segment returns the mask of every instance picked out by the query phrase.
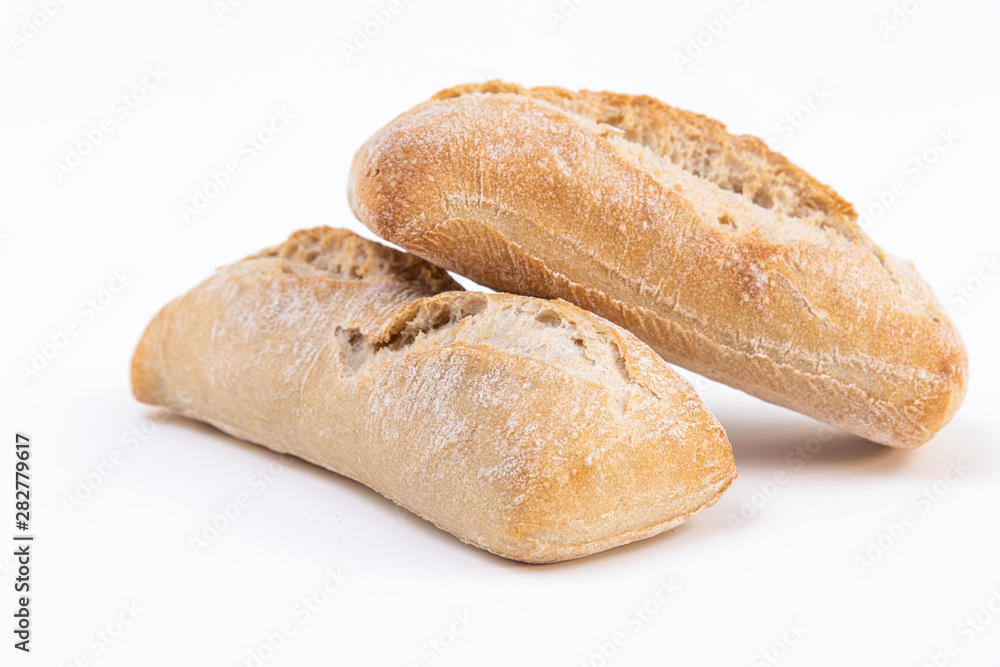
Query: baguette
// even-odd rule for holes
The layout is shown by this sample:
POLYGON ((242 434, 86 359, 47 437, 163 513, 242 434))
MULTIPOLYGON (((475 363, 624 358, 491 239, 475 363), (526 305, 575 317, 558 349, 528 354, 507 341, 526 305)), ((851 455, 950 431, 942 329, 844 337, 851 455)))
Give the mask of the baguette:
POLYGON ((225 267, 158 313, 143 334, 132 361, 132 391, 141 402, 162 406, 278 452, 291 454, 361 482, 468 543, 510 559, 540 563, 576 558, 656 534, 679 524, 716 501, 736 476, 727 436, 687 382, 630 333, 566 302, 462 291, 442 269, 343 230, 322 228, 297 232, 284 244, 225 267))
POLYGON ((497 290, 570 301, 630 330, 670 362, 891 447, 915 447, 929 440, 955 414, 965 395, 967 358, 960 336, 913 264, 893 258, 864 235, 851 204, 753 137, 729 135, 722 124, 647 97, 490 83, 449 89, 393 120, 357 151, 347 189, 356 216, 379 236, 428 260, 497 290))

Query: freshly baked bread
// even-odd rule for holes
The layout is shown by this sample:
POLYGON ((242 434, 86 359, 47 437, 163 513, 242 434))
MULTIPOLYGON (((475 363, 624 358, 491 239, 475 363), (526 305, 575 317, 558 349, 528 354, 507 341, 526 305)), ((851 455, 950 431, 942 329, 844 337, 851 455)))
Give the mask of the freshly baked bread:
POLYGON ((223 268, 157 314, 142 337, 132 362, 132 385, 136 398, 211 424, 232 435, 297 456, 361 482, 467 542, 508 558, 530 562, 548 562, 575 558, 644 538, 674 527, 716 501, 736 476, 727 436, 687 382, 633 335, 571 304, 512 295, 451 291, 460 289, 442 269, 342 230, 323 228, 298 232, 282 245, 223 268))
POLYGON ((912 263, 897 260, 874 244, 857 225, 853 206, 754 137, 729 135, 722 124, 646 97, 489 83, 449 89, 396 118, 372 137, 356 154, 349 183, 350 204, 361 221, 386 240, 494 289, 547 298, 561 297, 626 327, 670 362, 886 445, 914 448, 928 440, 950 420, 964 398, 968 360, 958 333, 912 263))

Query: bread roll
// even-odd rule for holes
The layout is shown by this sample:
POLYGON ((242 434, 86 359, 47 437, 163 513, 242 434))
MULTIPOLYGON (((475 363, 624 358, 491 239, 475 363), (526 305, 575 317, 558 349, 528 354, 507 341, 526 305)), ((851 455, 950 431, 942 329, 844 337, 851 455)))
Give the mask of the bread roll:
POLYGON ((491 83, 448 89, 397 118, 374 135, 355 155, 348 193, 356 216, 378 235, 422 257, 494 289, 546 298, 563 298, 626 327, 672 363, 886 445, 912 448, 927 441, 950 420, 964 398, 968 360, 958 332, 911 263, 898 260, 875 245, 858 226, 852 205, 753 137, 729 135, 722 124, 645 97, 491 83))
POLYGON ((441 269, 343 230, 323 228, 298 232, 280 246, 225 267, 157 314, 141 338, 132 363, 133 392, 138 399, 208 423, 230 434, 306 460, 359 481, 469 543, 510 559, 541 563, 575 558, 661 533, 716 502, 736 476, 727 435, 690 386, 646 346, 624 330, 570 304, 511 295, 461 292, 441 269))

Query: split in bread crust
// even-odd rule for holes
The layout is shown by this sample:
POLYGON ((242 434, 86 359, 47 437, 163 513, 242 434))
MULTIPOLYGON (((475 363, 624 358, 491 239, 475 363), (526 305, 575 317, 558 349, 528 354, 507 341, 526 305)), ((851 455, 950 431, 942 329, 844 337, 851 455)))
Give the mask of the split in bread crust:
POLYGON ((722 124, 642 96, 489 83, 454 87, 403 114, 374 135, 356 154, 349 183, 349 198, 357 217, 378 235, 418 255, 494 289, 547 298, 563 298, 626 327, 671 362, 883 444, 911 448, 926 442, 951 419, 964 398, 968 363, 960 335, 912 264, 892 257, 863 234, 850 203, 753 137, 729 135, 722 124))
POLYGON ((467 542, 508 558, 529 562, 549 562, 575 558, 654 535, 679 524, 716 501, 737 476, 725 432, 687 382, 630 333, 571 304, 512 295, 463 292, 441 268, 341 230, 322 228, 298 232, 282 245, 223 268, 155 316, 138 345, 132 364, 133 391, 138 399, 211 424, 235 436, 300 457, 361 482, 467 542))

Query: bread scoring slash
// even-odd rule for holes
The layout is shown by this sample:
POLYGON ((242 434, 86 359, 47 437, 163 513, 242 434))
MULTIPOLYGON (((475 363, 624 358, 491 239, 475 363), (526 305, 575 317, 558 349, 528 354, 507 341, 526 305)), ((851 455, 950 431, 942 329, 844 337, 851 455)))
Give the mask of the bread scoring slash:
POLYGON ((401 115, 377 132, 356 154, 347 188, 353 211, 373 232, 419 256, 497 290, 570 301, 630 330, 668 361, 880 443, 913 448, 929 440, 952 418, 965 396, 968 360, 961 338, 934 295, 909 262, 900 261, 877 246, 859 227, 853 207, 834 192, 753 137, 730 135, 723 124, 643 96, 520 86, 496 81, 448 89, 401 115))
POLYGON ((464 292, 445 271, 418 258, 340 230, 322 228, 297 232, 283 244, 226 267, 158 312, 143 334, 132 361, 134 396, 279 452, 288 453, 359 481, 469 543, 510 559, 542 563, 576 558, 654 535, 677 525, 716 502, 737 475, 726 434, 689 385, 644 344, 624 330, 569 303, 513 295, 464 292))

